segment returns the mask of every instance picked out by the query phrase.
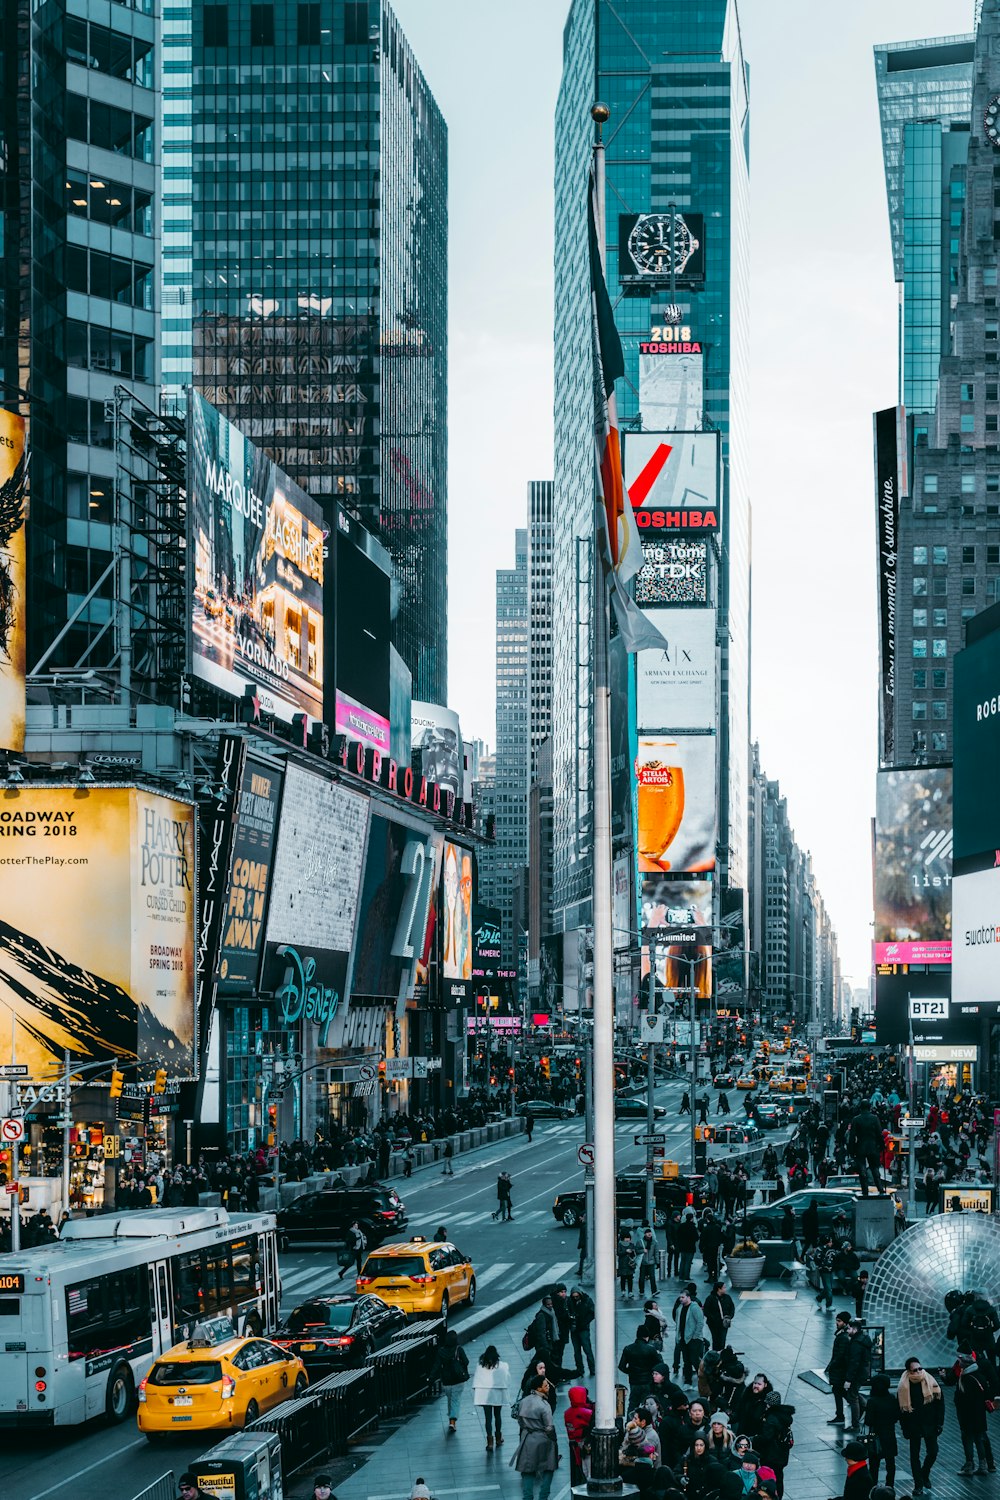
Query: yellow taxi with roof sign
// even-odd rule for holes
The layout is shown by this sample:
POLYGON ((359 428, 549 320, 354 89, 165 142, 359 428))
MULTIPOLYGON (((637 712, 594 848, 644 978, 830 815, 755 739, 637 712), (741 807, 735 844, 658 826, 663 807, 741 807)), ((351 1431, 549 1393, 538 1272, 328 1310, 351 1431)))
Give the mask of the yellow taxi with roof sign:
POLYGON ((151 1441, 166 1433, 182 1431, 235 1430, 252 1424, 258 1417, 288 1399, 304 1394, 309 1380, 300 1357, 264 1338, 235 1336, 228 1318, 218 1318, 199 1325, 190 1338, 158 1356, 139 1388, 137 1418, 139 1430, 151 1441))
POLYGON ((373 1293, 408 1314, 438 1315, 447 1318, 449 1309, 460 1303, 474 1305, 476 1298, 476 1279, 473 1264, 455 1245, 447 1241, 429 1241, 421 1235, 408 1241, 384 1244, 369 1253, 356 1280, 357 1293, 373 1293))

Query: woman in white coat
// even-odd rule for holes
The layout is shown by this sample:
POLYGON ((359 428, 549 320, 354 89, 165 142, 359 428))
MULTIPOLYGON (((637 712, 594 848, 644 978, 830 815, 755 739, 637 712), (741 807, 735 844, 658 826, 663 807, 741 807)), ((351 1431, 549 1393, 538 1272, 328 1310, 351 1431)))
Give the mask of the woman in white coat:
POLYGON ((501 1419, 503 1407, 509 1401, 510 1372, 508 1363, 502 1360, 496 1347, 491 1344, 485 1349, 476 1366, 473 1378, 473 1399, 475 1405, 484 1409, 486 1434, 486 1450, 492 1451, 495 1441, 497 1448, 503 1444, 501 1419))

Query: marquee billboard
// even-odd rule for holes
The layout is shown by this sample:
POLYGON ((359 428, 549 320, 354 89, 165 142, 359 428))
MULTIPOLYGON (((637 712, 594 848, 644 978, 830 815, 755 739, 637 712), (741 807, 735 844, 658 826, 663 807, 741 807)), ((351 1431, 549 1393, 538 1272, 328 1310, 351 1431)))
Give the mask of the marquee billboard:
POLYGON ((719 440, 716 432, 665 431, 661 432, 629 432, 624 435, 623 473, 625 486, 641 535, 678 532, 708 534, 718 531, 721 523, 720 504, 719 440))
POLYGON ((288 722, 298 712, 322 719, 324 666, 323 581, 324 527, 321 508, 236 428, 194 391, 188 405, 188 501, 191 557, 194 572, 192 610, 192 651, 194 673, 219 690, 241 699, 252 686, 264 710, 288 722))
POLYGON ((27 787, 9 790, 0 808, 0 976, 6 1019, 0 1027, 0 1062, 11 1063, 12 1021, 17 1062, 28 1065, 30 1077, 43 1077, 63 1064, 64 1048, 77 1063, 117 1059, 148 1078, 161 1066, 174 1078, 194 1077, 195 817, 190 804, 131 788, 27 787))
POLYGON ((717 659, 715 610, 657 610, 654 620, 668 644, 664 650, 642 650, 636 657, 637 722, 640 731, 672 729, 714 729, 717 721, 717 659))
POLYGON ((925 767, 877 773, 875 860, 875 921, 874 962, 950 964, 952 955, 952 767, 925 767))
POLYGON ((0 748, 23 751, 26 713, 26 551, 25 522, 28 462, 25 420, 13 413, 0 409, 0 748))
POLYGON ((669 736, 639 736, 635 767, 636 787, 638 868, 640 872, 707 873, 715 869, 717 828, 716 761, 716 736, 708 734, 676 734, 669 736))

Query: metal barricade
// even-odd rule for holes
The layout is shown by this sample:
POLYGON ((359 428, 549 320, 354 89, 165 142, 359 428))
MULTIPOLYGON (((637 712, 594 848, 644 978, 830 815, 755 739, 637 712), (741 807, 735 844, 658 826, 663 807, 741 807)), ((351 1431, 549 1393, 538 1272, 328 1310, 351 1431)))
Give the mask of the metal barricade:
POLYGON ((395 1336, 393 1342, 397 1342, 430 1336, 439 1344, 444 1334, 447 1330, 447 1324, 444 1318, 440 1317, 406 1324, 395 1336))
POLYGON ((350 1442, 377 1422, 379 1414, 378 1384, 371 1367, 333 1374, 310 1388, 303 1397, 284 1403, 273 1412, 257 1419, 248 1430, 274 1432, 281 1443, 283 1471, 290 1476, 321 1457, 342 1456, 347 1452, 350 1442))
POLYGON ((155 1481, 134 1497, 134 1500, 176 1500, 177 1489, 173 1471, 169 1471, 155 1481))
POLYGON ((370 1366, 377 1382, 379 1412, 386 1415, 396 1415, 412 1402, 427 1394, 432 1394, 435 1387, 433 1372, 436 1361, 438 1341, 434 1335, 424 1334, 420 1336, 400 1339, 370 1357, 370 1366))

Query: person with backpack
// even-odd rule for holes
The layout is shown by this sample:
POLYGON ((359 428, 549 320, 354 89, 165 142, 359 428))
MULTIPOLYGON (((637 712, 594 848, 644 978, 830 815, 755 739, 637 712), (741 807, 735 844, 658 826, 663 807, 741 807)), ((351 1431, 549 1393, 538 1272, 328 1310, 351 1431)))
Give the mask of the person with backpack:
POLYGON ((634 1279, 637 1255, 630 1227, 623 1225, 620 1230, 617 1245, 617 1269, 622 1297, 628 1299, 632 1297, 634 1290, 634 1279))
POLYGON ((589 1476, 590 1462, 588 1441, 594 1418, 594 1407, 585 1388, 581 1386, 571 1386, 568 1392, 568 1406, 563 1416, 569 1444, 570 1462, 570 1487, 583 1483, 589 1476))
POLYGON ((775 1471, 776 1500, 782 1500, 784 1489, 784 1472, 789 1460, 794 1442, 792 1431, 795 1407, 782 1402, 777 1392, 771 1391, 764 1397, 764 1420, 754 1442, 762 1463, 775 1471))
POLYGON ((357 1220, 351 1222, 348 1234, 347 1249, 350 1257, 340 1270, 338 1274, 338 1279, 342 1279, 348 1270, 353 1259, 355 1266, 355 1274, 360 1275, 367 1246, 367 1240, 357 1220))
POLYGON ((851 1425, 848 1430, 854 1433, 860 1432, 861 1426, 862 1403, 861 1388, 871 1379, 873 1347, 872 1339, 865 1329, 863 1320, 855 1317, 848 1324, 849 1337, 847 1369, 843 1392, 851 1411, 851 1425))
POLYGON ((835 1259, 836 1253, 832 1235, 826 1233, 821 1244, 810 1252, 813 1267, 819 1283, 819 1289, 815 1300, 819 1307, 825 1302, 826 1310, 832 1310, 835 1259))
POLYGON ((447 1400, 448 1428, 449 1435, 455 1432, 463 1387, 469 1378, 468 1358, 458 1344, 458 1334, 453 1330, 448 1330, 442 1337, 434 1365, 434 1378, 439 1380, 447 1400))
POLYGON ((547 1292, 542 1297, 541 1304, 522 1338, 522 1348, 527 1352, 533 1351, 536 1357, 546 1361, 552 1367, 554 1351, 558 1340, 558 1327, 551 1292, 547 1292))

